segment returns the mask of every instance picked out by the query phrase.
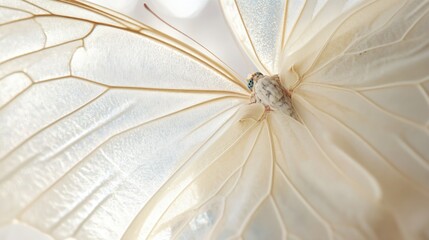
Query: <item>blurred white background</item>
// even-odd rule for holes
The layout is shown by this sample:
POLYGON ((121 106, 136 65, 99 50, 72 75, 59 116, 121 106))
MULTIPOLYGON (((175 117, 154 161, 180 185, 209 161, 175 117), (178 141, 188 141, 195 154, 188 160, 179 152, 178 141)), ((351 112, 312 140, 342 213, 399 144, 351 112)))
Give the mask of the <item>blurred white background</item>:
MULTIPOLYGON (((186 37, 173 30, 152 16, 144 7, 144 3, 148 3, 149 7, 166 21, 188 35, 211 51, 244 79, 250 73, 256 71, 252 64, 244 54, 235 40, 223 16, 218 0, 146 0, 87 0, 114 10, 131 17, 145 24, 167 33, 189 44, 192 44, 186 37)), ((24 240, 28 239, 37 240, 46 240, 50 238, 34 229, 21 225, 12 225, 0 228, 0 240, 24 240)))

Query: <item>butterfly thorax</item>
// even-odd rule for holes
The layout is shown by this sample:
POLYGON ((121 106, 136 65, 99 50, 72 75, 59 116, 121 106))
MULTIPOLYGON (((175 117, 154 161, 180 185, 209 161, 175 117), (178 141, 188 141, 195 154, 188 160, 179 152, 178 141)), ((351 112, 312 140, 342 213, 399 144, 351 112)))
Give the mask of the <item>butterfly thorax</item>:
POLYGON ((248 80, 248 88, 252 91, 251 102, 253 103, 257 102, 263 104, 267 110, 280 111, 287 115, 291 116, 295 118, 295 114, 292 105, 291 99, 291 95, 287 89, 283 87, 278 76, 279 75, 266 76, 258 72, 251 75, 248 80))

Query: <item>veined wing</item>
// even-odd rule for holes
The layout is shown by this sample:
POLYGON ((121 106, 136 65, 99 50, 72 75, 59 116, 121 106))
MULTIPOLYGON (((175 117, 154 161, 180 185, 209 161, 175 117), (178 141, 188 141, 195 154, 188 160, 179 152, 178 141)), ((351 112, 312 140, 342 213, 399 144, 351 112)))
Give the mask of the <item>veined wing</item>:
MULTIPOLYGON (((337 180, 347 183, 349 189, 361 194, 359 199, 371 201, 373 210, 365 211, 358 207, 353 207, 353 198, 344 198, 346 190, 331 192, 316 183, 300 189, 309 200, 317 202, 316 210, 338 229, 335 233, 347 239, 355 237, 359 239, 390 238, 382 235, 389 229, 397 229, 396 239, 424 239, 428 237, 429 215, 429 184, 428 151, 429 139, 428 124, 429 120, 428 75, 429 52, 428 43, 428 15, 429 7, 427 1, 323 1, 309 0, 305 1, 278 1, 274 13, 267 11, 266 4, 261 7, 256 3, 241 1, 224 1, 224 11, 235 33, 253 60, 267 72, 278 73, 283 84, 292 91, 292 102, 312 143, 319 148, 326 165, 341 175, 337 180), (269 34, 274 39, 270 42, 263 41, 269 34), (283 15, 275 12, 283 5, 283 15), (371 228, 361 229, 365 221, 371 228), (264 59, 272 59, 273 65, 264 59)), ((316 178, 324 183, 318 172, 313 175, 299 176, 311 182, 316 178)), ((305 169, 304 160, 284 158, 286 162, 293 161, 305 169)), ((306 152, 309 148, 305 145, 294 145, 306 152)), ((296 211, 292 216, 301 215, 296 211)), ((303 239, 313 239, 315 235, 303 239)), ((334 183, 331 190, 336 188, 334 183)))
POLYGON ((23 1, 0 1, 0 50, 0 126, 0 224, 6 224, 15 221, 27 223, 56 238, 74 237, 80 239, 114 239, 122 236, 135 216, 163 186, 169 188, 174 187, 165 182, 183 164, 182 160, 223 127, 228 125, 242 103, 247 101, 247 88, 224 67, 198 51, 184 45, 155 30, 119 15, 83 2, 73 1, 23 1))
MULTIPOLYGON (((346 15, 329 35, 323 47, 315 53, 311 64, 297 64, 296 71, 301 71, 302 83, 295 90, 295 103, 304 122, 326 153, 341 166, 346 158, 363 168, 377 183, 380 192, 377 201, 393 215, 405 239, 423 239, 428 237, 429 215, 429 152, 427 147, 429 143, 429 106, 428 87, 429 71, 427 67, 429 60, 429 43, 428 39, 429 15, 429 5, 427 1, 374 1, 346 15)), ((353 176, 351 168, 342 167, 347 175, 353 176)), ((355 176, 353 181, 362 183, 364 178, 355 176)), ((369 190, 375 191, 375 187, 365 187, 369 190)))

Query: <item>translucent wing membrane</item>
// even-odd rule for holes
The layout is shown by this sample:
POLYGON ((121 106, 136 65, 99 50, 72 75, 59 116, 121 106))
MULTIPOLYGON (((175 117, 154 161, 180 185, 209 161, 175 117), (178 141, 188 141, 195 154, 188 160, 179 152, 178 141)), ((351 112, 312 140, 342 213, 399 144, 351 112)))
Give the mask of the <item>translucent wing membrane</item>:
MULTIPOLYGON (((362 4, 343 16, 331 26, 325 27, 326 37, 321 32, 302 46, 300 50, 285 59, 281 74, 284 80, 293 75, 299 75, 301 84, 296 87, 294 103, 307 127, 312 133, 316 141, 333 160, 342 165, 341 159, 349 158, 367 171, 367 175, 376 180, 381 195, 377 197, 395 217, 399 227, 407 238, 418 239, 421 233, 411 231, 416 228, 424 229, 429 226, 428 211, 429 183, 429 153, 427 147, 429 143, 429 133, 428 129, 429 113, 428 92, 426 88, 429 72, 426 66, 429 62, 429 52, 427 31, 429 24, 429 6, 427 2, 415 1, 405 1, 389 2, 377 1, 362 4), (317 44, 324 39, 324 44, 317 49, 317 44), (293 66, 295 73, 291 73, 289 66, 293 66)), ((354 182, 363 182, 364 176, 355 177, 354 182)), ((379 191, 373 187, 367 188, 375 192, 379 191)), ((348 167, 343 166, 346 172, 350 172, 348 167)))
POLYGON ((237 38, 243 47, 245 51, 258 68, 261 71, 272 76, 278 68, 281 46, 281 36, 279 32, 283 27, 284 10, 286 6, 284 1, 280 0, 272 1, 245 1, 221 0, 225 15, 237 38))
MULTIPOLYGON (((326 39, 320 39, 318 34, 326 37, 330 33, 325 28, 335 29, 334 25, 341 24, 341 18, 347 16, 350 12, 354 11, 363 5, 368 5, 372 1, 362 0, 342 0, 338 1, 314 0, 295 0, 255 1, 221 0, 222 5, 226 18, 237 38, 246 52, 260 70, 271 75, 279 73, 284 67, 280 64, 286 57, 299 50, 313 52, 312 49, 303 50, 303 45, 312 40, 312 44, 305 47, 319 48, 324 46, 326 39)), ((296 63, 296 58, 286 58, 296 63)), ((302 56, 302 59, 307 59, 302 56)))
MULTIPOLYGON (((258 19, 266 12, 257 3, 234 1, 223 1, 225 14, 236 35, 253 60, 269 72, 278 73, 283 84, 291 91, 293 104, 308 134, 308 142, 292 145, 306 153, 316 147, 320 152, 316 154, 332 172, 328 178, 323 178, 324 171, 318 166, 319 172, 306 176, 304 170, 299 177, 311 182, 316 177, 323 185, 316 182, 298 188, 317 214, 312 216, 322 221, 327 235, 321 239, 338 236, 342 239, 428 239, 429 214, 429 150, 429 108, 428 85, 429 43, 428 39, 429 5, 427 1, 310 1, 285 1, 276 5, 284 7, 284 20, 277 25, 258 19), (276 44, 265 45, 262 51, 258 50, 259 39, 272 30, 277 28, 276 44), (261 56, 274 51, 271 57, 279 59, 278 67, 269 65, 261 56), (335 193, 337 187, 341 187, 340 182, 346 183, 345 188, 335 193), (362 228, 364 223, 373 230, 362 228), (338 180, 329 184, 329 178, 338 180), (257 33, 253 26, 261 30, 257 33), (255 12, 248 12, 249 7, 255 12), (318 203, 310 203, 316 199, 318 203), (360 200, 354 203, 355 198, 360 200)), ((294 237, 308 239, 320 239, 317 228, 312 227, 303 232, 295 225, 294 237)), ((303 155, 296 155, 293 163, 301 162, 303 169, 310 170, 309 165, 305 165, 303 155)), ((301 216, 302 212, 298 207, 288 213, 301 216)), ((290 148, 285 154, 286 163, 291 153, 290 148)), ((299 171, 295 170, 284 175, 288 177, 299 171)), ((305 134, 301 131, 298 136, 305 140, 305 134)), ((279 19, 278 14, 272 12, 273 18, 279 19)), ((296 125, 293 132, 298 132, 296 125)), ((290 143, 281 147, 286 148, 290 143)))
POLYGON ((1 99, 0 114, 0 157, 0 223, 5 224, 14 220, 29 224, 56 238, 74 237, 80 239, 114 239, 122 236, 134 217, 156 194, 164 184, 169 188, 174 186, 165 182, 183 163, 185 158, 229 121, 239 108, 239 104, 247 101, 247 89, 220 65, 189 48, 176 42, 164 35, 123 17, 101 12, 86 4, 75 2, 65 3, 54 1, 7 1, 1 3, 0 72, 1 99))
POLYGON ((429 174, 428 91, 428 5, 426 1, 284 1, 255 4, 245 1, 223 2, 227 19, 232 22, 243 46, 262 71, 280 76, 282 82, 292 93, 292 102, 301 122, 275 111, 268 112, 259 104, 248 104, 248 91, 229 69, 198 50, 189 47, 164 34, 120 15, 87 3, 72 1, 0 1, 0 202, 0 225, 16 222, 27 224, 57 239, 327 239, 427 239, 429 235, 429 174))

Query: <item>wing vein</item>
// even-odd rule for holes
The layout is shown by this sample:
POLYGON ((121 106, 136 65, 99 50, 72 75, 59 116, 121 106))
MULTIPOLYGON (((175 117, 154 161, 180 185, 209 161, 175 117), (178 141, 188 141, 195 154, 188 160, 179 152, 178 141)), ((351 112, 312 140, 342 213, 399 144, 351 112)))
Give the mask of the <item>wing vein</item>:
POLYGON ((423 186, 419 183, 415 181, 410 178, 398 168, 395 164, 390 161, 379 151, 371 144, 363 138, 360 134, 355 131, 349 126, 344 123, 333 116, 329 115, 328 113, 324 111, 319 108, 312 105, 307 101, 303 98, 301 99, 305 102, 306 102, 308 106, 312 106, 312 107, 320 112, 324 115, 331 119, 346 130, 353 135, 367 146, 376 155, 381 159, 390 167, 397 172, 399 176, 400 176, 405 180, 410 183, 410 187, 411 186, 423 194, 427 196, 429 196, 429 191, 423 186))

